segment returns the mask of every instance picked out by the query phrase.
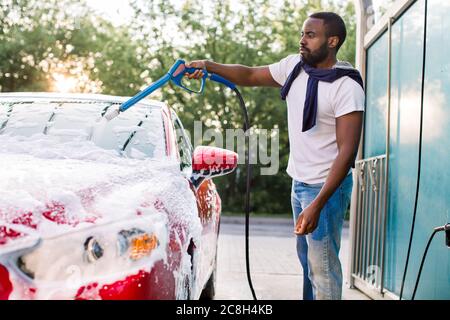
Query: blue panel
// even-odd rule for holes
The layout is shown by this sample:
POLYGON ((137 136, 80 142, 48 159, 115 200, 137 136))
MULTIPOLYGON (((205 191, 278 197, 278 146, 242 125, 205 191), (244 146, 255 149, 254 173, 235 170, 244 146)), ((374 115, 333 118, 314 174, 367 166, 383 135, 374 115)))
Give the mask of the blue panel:
POLYGON ((387 50, 387 36, 385 32, 367 51, 366 104, 364 130, 364 148, 363 157, 367 158, 384 154, 386 150, 386 118, 387 102, 386 98, 387 94, 387 65, 388 61, 387 50))
MULTIPOLYGON (((450 222, 450 64, 449 60, 450 54, 450 1, 428 0, 428 7, 426 67, 424 94, 423 141, 419 200, 411 256, 410 266, 405 288, 405 298, 409 298, 413 289, 420 263, 427 241, 434 227, 450 222)), ((417 292, 416 299, 450 299, 450 250, 446 247, 443 233, 439 233, 435 237, 430 247, 417 292)))
MULTIPOLYGON (((388 200, 388 212, 384 287, 390 291, 399 294, 406 260, 410 230, 412 223, 418 175, 421 110, 423 114, 423 122, 420 185, 416 219, 408 272, 406 279, 403 298, 407 299, 411 298, 423 253, 429 237, 435 227, 450 222, 450 63, 448 58, 450 54, 450 1, 428 0, 428 15, 423 108, 421 105, 425 0, 417 0, 394 24, 392 30, 391 109, 390 115, 391 119, 388 200)), ((385 153, 387 69, 387 32, 369 48, 367 55, 366 103, 364 147, 364 159, 385 153)), ((445 236, 440 232, 431 245, 421 278, 416 299, 450 299, 450 251, 445 245, 445 236)))
POLYGON ((399 295, 406 258, 411 224, 413 215, 417 181, 420 133, 421 93, 423 50, 424 0, 417 2, 395 22, 392 28, 392 53, 391 76, 390 146, 389 168, 388 207, 387 237, 386 246, 386 265, 385 287, 390 291, 399 295))

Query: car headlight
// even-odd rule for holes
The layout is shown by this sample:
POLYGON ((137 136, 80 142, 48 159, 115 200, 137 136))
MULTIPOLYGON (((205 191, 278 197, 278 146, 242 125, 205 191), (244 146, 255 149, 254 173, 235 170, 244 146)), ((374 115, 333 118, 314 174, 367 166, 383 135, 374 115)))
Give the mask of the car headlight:
POLYGON ((104 253, 104 250, 98 240, 91 236, 87 238, 84 244, 85 251, 85 255, 87 259, 88 262, 94 262, 102 257, 104 253))
POLYGON ((123 278, 125 275, 151 268, 156 261, 167 259, 166 247, 168 239, 167 218, 162 215, 150 215, 124 221, 118 221, 76 229, 70 232, 51 237, 41 238, 38 245, 21 252, 10 252, 6 258, 25 279, 33 280, 38 287, 40 282, 43 286, 51 285, 57 287, 63 287, 65 283, 75 286, 94 281, 112 281, 123 278))

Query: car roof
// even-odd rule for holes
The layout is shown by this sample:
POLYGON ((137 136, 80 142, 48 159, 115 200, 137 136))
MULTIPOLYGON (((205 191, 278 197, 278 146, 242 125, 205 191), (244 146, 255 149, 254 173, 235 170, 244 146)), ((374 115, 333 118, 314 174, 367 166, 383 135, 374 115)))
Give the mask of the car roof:
MULTIPOLYGON (((130 99, 130 97, 106 95, 102 94, 80 93, 62 93, 40 92, 12 92, 10 93, 0 93, 0 99, 3 101, 12 102, 12 103, 16 102, 37 101, 41 100, 44 101, 52 101, 52 100, 60 102, 66 100, 69 102, 78 101, 94 101, 110 103, 115 103, 120 104, 130 99)), ((159 101, 148 99, 144 99, 140 101, 139 100, 139 104, 148 106, 152 107, 161 108, 167 107, 166 103, 159 101)))

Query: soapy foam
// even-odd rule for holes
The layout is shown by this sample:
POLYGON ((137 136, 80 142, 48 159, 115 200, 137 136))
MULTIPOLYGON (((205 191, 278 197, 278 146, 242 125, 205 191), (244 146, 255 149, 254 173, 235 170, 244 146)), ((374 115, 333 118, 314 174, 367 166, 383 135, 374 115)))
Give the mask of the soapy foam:
POLYGON ((108 123, 108 121, 107 119, 102 117, 95 122, 92 128, 92 134, 91 139, 94 143, 100 139, 102 137, 103 137, 105 129, 108 123))
MULTIPOLYGON (((92 141, 74 140, 61 142, 60 136, 37 134, 27 137, 2 134, 0 138, 0 211, 0 225, 17 226, 17 231, 33 236, 39 235, 44 238, 42 248, 27 255, 29 265, 36 273, 38 289, 36 294, 30 295, 19 278, 11 298, 68 299, 75 297, 77 287, 93 281, 108 284, 140 270, 150 271, 156 261, 166 259, 169 226, 176 224, 188 232, 183 238, 192 238, 200 246, 201 225, 198 215, 195 198, 190 189, 187 181, 180 175, 179 164, 166 158, 156 159, 142 159, 142 154, 136 159, 121 156, 119 152, 100 148, 92 141), (130 261, 117 259, 111 240, 101 264, 87 266, 82 257, 82 242, 86 237, 85 230, 97 226, 119 221, 121 225, 135 216, 138 209, 142 216, 150 218, 149 231, 157 235, 161 245, 148 257, 133 266, 130 261), (42 216, 50 202, 64 205, 66 220, 78 223, 59 224, 42 216), (27 212, 32 212, 36 229, 19 226, 10 222, 27 212), (162 212, 149 205, 161 201, 166 211, 162 212), (65 232, 74 232, 73 241, 68 241, 65 232), (45 239, 61 237, 59 241, 45 239), (103 278, 97 274, 106 274, 103 278), (74 276, 78 271, 80 276, 74 276)), ((186 245, 182 249, 181 267, 173 273, 177 280, 191 276, 190 258, 186 245)), ((182 286, 177 286, 176 297, 185 297, 182 286)), ((111 233, 99 230, 106 238, 111 233)), ((182 242, 178 239, 180 247, 182 242)))

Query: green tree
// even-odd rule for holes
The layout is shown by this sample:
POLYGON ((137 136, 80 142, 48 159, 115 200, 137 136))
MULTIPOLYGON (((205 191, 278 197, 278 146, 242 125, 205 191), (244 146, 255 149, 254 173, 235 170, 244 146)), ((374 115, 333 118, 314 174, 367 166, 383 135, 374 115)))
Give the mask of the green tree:
POLYGON ((97 92, 104 91, 114 94, 132 94, 136 91, 135 82, 144 66, 140 64, 135 46, 127 29, 114 27, 110 22, 103 19, 97 15, 83 1, 67 0, 52 0, 48 1, 26 0, 14 0, 0 4, 0 91, 51 91, 55 90, 56 75, 71 77, 77 80, 78 85, 75 90, 83 92, 97 92))

